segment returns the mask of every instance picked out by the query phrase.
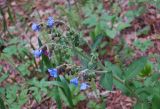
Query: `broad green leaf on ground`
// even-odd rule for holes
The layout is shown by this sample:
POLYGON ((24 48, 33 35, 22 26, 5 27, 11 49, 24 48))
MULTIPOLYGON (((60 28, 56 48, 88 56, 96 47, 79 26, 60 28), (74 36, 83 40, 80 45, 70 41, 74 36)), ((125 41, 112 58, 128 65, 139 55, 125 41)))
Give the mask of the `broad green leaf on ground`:
POLYGON ((137 35, 147 35, 150 30, 150 28, 151 27, 147 26, 141 29, 137 32, 137 35))
POLYGON ((112 72, 109 72, 102 74, 100 80, 100 85, 106 89, 108 90, 112 90, 112 86, 113 82, 112 72))
POLYGON ((95 26, 97 22, 97 17, 94 13, 93 15, 91 15, 83 21, 83 24, 85 24, 89 26, 90 27, 95 26))
POLYGON ((149 109, 149 104, 145 102, 141 103, 137 103, 134 107, 134 109, 149 109))
POLYGON ((94 51, 99 47, 97 46, 100 46, 101 41, 103 37, 104 36, 98 35, 100 36, 97 36, 95 41, 93 45, 91 47, 93 52, 94 51))
POLYGON ((154 96, 152 99, 152 109, 159 109, 160 107, 160 96, 154 96))
POLYGON ((144 68, 147 62, 147 57, 141 57, 140 59, 136 60, 131 64, 130 64, 126 70, 125 75, 126 75, 126 79, 130 79, 136 77, 144 68))
POLYGON ((120 22, 118 25, 117 29, 120 31, 121 31, 126 28, 132 26, 128 23, 120 22))
POLYGON ((135 40, 133 44, 133 45, 139 49, 144 52, 150 47, 152 46, 152 41, 150 40, 143 41, 143 42, 139 40, 135 40))
POLYGON ((113 39, 116 35, 116 33, 117 35, 116 30, 112 29, 108 29, 106 30, 106 34, 109 38, 113 39))
POLYGON ((111 63, 112 62, 106 61, 105 62, 105 66, 109 69, 107 70, 114 72, 112 73, 119 77, 122 77, 122 71, 119 66, 116 65, 111 63))
POLYGON ((9 46, 2 51, 7 54, 9 56, 14 55, 12 54, 17 54, 17 46, 15 45, 11 45, 13 46, 9 46))
POLYGON ((0 83, 4 81, 4 80, 8 78, 9 74, 8 73, 4 73, 0 78, 0 83))
POLYGON ((117 89, 119 89, 124 93, 128 93, 129 91, 125 85, 114 79, 113 78, 113 83, 117 89))

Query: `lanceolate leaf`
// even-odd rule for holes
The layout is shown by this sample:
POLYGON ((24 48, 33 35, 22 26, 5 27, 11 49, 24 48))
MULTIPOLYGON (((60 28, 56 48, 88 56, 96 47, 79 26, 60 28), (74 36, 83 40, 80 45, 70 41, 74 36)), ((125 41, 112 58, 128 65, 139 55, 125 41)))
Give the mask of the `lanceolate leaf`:
POLYGON ((14 12, 12 12, 10 7, 8 7, 8 10, 9 18, 14 24, 14 18, 12 13, 14 12))
POLYGON ((38 36, 38 42, 40 48, 42 45, 43 45, 39 37, 38 36))
POLYGON ((50 61, 48 57, 48 56, 42 54, 42 59, 45 65, 49 68, 53 67, 52 66, 50 61))
POLYGON ((101 75, 100 82, 101 86, 107 89, 108 90, 112 90, 112 86, 113 82, 112 72, 107 72, 109 73, 105 73, 101 75))
POLYGON ((63 86, 63 90, 61 90, 65 92, 64 93, 67 97, 68 101, 70 105, 70 107, 73 107, 73 104, 71 92, 66 80, 65 79, 64 77, 60 76, 60 78, 62 82, 64 85, 63 86))
POLYGON ((130 79, 133 78, 139 74, 144 68, 147 62, 147 57, 143 57, 135 61, 130 65, 129 66, 125 73, 126 77, 126 79, 130 79))
POLYGON ((59 93, 58 88, 58 87, 54 90, 56 90, 55 99, 56 100, 58 109, 62 109, 62 104, 59 93))

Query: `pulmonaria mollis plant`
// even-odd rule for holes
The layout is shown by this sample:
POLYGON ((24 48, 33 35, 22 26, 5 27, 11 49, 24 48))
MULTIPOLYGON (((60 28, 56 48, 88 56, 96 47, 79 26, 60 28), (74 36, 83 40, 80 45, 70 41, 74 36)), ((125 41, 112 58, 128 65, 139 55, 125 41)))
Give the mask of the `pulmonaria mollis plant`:
MULTIPOLYGON (((49 16, 47 20, 43 20, 46 21, 40 24, 36 23, 32 23, 32 30, 36 32, 38 32, 38 36, 37 40, 39 44, 39 48, 36 48, 38 49, 32 51, 32 53, 35 58, 39 58, 42 65, 39 65, 39 70, 40 68, 41 72, 44 72, 46 76, 47 76, 49 72, 49 76, 51 84, 55 85, 53 88, 58 91, 57 88, 62 91, 58 93, 62 92, 68 101, 68 103, 65 103, 70 107, 74 107, 78 101, 84 100, 82 98, 77 100, 76 96, 79 97, 82 96, 81 93, 71 93, 73 92, 71 87, 74 86, 77 90, 81 91, 85 91, 89 88, 89 84, 85 81, 79 81, 78 79, 82 77, 77 76, 77 75, 79 71, 75 70, 72 69, 73 65, 75 67, 73 64, 71 55, 71 51, 77 47, 79 38, 78 34, 73 31, 73 29, 70 29, 68 25, 62 21, 56 21, 53 17, 49 16), (64 31, 62 28, 62 30, 58 27, 55 26, 60 24, 65 26, 66 30, 64 31), (60 67, 62 63, 66 63, 70 65, 69 69, 66 66, 60 67), (76 94, 77 95, 75 96, 71 96, 72 94, 76 94), (70 30, 66 32, 64 32, 67 30, 70 30), (73 77, 72 78, 72 79, 69 78, 73 77), (71 65, 69 64, 72 63, 71 65)), ((44 79, 45 75, 41 78, 44 79)), ((65 98, 61 98, 62 100, 65 98)), ((59 96, 60 98, 60 95, 56 95, 59 96)), ((58 105, 58 100, 57 103, 58 105)))

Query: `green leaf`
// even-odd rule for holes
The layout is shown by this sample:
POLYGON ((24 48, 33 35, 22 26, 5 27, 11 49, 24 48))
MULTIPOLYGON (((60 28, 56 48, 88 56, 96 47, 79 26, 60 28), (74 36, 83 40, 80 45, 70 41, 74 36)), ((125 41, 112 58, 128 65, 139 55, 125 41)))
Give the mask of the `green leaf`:
POLYGON ((100 85, 106 89, 108 90, 112 90, 113 79, 112 74, 111 72, 107 72, 107 73, 102 74, 100 80, 100 85))
MULTIPOLYGON (((76 105, 77 103, 86 99, 86 96, 84 94, 80 93, 77 94, 73 93, 73 104, 76 105)), ((80 89, 78 88, 77 88, 78 90, 80 89)))
POLYGON ((4 17, 5 17, 4 14, 3 10, 0 6, 0 13, 3 17, 3 22, 2 20, 3 26, 3 31, 5 32, 7 29, 7 23, 4 17))
POLYGON ((151 75, 152 71, 152 66, 151 65, 147 63, 143 70, 141 71, 139 75, 142 77, 145 77, 151 75))
POLYGON ((152 100, 152 109, 159 109, 160 105, 160 97, 154 96, 152 100))
POLYGON ((65 85, 61 82, 57 81, 52 81, 47 83, 49 84, 47 85, 52 85, 57 86, 61 88, 65 87, 63 86, 65 85))
POLYGON ((60 97, 58 88, 55 88, 56 92, 54 97, 56 101, 58 109, 62 109, 62 103, 60 97))
POLYGON ((14 19, 12 13, 14 12, 12 12, 10 7, 8 7, 8 10, 9 18, 14 24, 14 19))
POLYGON ((129 91, 125 85, 114 79, 113 80, 113 84, 117 87, 115 88, 119 89, 125 93, 128 93, 129 91))
MULTIPOLYGON (((134 107, 134 109, 150 109, 149 106, 149 104, 145 102, 141 103, 137 103, 134 107)), ((153 107, 153 109, 154 109, 154 108, 153 107)))
POLYGON ((91 15, 83 21, 83 24, 85 24, 89 25, 89 27, 95 26, 97 22, 97 17, 94 13, 93 15, 91 15))
POLYGON ((153 92, 152 105, 152 109, 159 109, 160 105, 160 82, 157 82, 157 83, 153 89, 153 91, 151 92, 153 92))
POLYGON ((122 77, 122 70, 120 69, 121 68, 116 65, 111 63, 112 62, 106 61, 105 60, 105 65, 109 70, 110 71, 114 72, 112 73, 119 77, 122 77))
POLYGON ((141 57, 141 58, 135 61, 130 65, 129 66, 125 73, 126 77, 126 79, 130 79, 133 78, 139 74, 144 68, 147 62, 147 57, 141 57))
POLYGON ((10 40, 9 40, 8 44, 11 45, 15 44, 15 45, 19 43, 21 40, 18 38, 14 36, 14 38, 13 38, 10 40))
POLYGON ((103 37, 104 36, 101 35, 97 36, 97 37, 93 45, 92 46, 92 51, 95 51, 100 44, 103 37))
POLYGON ((101 34, 102 30, 100 26, 100 24, 97 24, 95 27, 94 31, 94 35, 97 36, 100 34, 101 34))
POLYGON ((4 81, 4 80, 8 78, 9 74, 8 73, 4 73, 0 78, 0 83, 4 81))
POLYGON ((121 31, 126 28, 131 26, 130 25, 129 23, 120 22, 118 25, 117 29, 120 31, 121 31))
POLYGON ((28 97, 27 92, 28 94, 28 89, 23 89, 18 97, 18 104, 22 105, 26 103, 28 101, 28 97))
POLYGON ((66 96, 70 105, 70 107, 73 107, 72 95, 69 87, 67 83, 67 82, 63 76, 60 76, 60 78, 63 84, 63 90, 61 90, 65 92, 64 93, 66 96))
POLYGON ((137 35, 147 35, 150 30, 150 28, 151 27, 147 26, 141 29, 137 32, 137 35))
POLYGON ((3 49, 3 52, 10 56, 14 54, 17 54, 17 46, 15 45, 11 45, 13 46, 8 46, 7 48, 3 49))
POLYGON ((3 101, 1 97, 0 98, 0 109, 5 109, 4 101, 3 101))
POLYGON ((152 41, 148 40, 144 41, 143 42, 139 40, 135 40, 133 44, 135 44, 133 45, 139 49, 144 52, 151 46, 152 46, 152 41))
POLYGON ((64 93, 62 89, 57 90, 59 91, 59 94, 61 99, 67 107, 68 106, 70 105, 66 95, 64 93))
POLYGON ((39 37, 38 36, 38 42, 40 48, 42 45, 43 45, 39 37))
POLYGON ((116 30, 112 29, 107 29, 106 32, 107 36, 111 38, 112 39, 116 36, 117 32, 116 34, 116 30))
POLYGON ((48 67, 46 68, 51 68, 52 66, 50 61, 48 57, 49 56, 47 56, 43 54, 42 53, 42 58, 43 64, 44 64, 48 67))
POLYGON ((29 72, 28 67, 30 66, 29 62, 27 62, 23 64, 20 64, 17 68, 23 76, 28 75, 30 74, 30 70, 29 72))

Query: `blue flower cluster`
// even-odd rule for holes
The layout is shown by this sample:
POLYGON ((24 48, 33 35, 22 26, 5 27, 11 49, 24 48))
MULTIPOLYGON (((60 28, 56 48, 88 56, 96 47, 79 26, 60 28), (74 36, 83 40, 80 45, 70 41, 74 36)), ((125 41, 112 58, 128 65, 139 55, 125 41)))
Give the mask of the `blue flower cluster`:
MULTIPOLYGON (((54 25, 54 18, 50 16, 49 16, 46 22, 47 27, 52 28, 54 25)), ((39 24, 35 23, 33 23, 32 26, 32 30, 36 32, 41 30, 41 26, 39 24)))
POLYGON ((49 68, 51 69, 48 69, 48 72, 51 74, 49 75, 55 78, 59 77, 58 76, 58 73, 57 69, 53 68, 49 68))
POLYGON ((33 23, 32 26, 32 30, 35 31, 40 31, 41 30, 41 26, 35 23, 33 23))
MULTIPOLYGON (((38 50, 33 50, 32 53, 33 54, 35 58, 39 58, 43 53, 46 55, 47 55, 46 51, 38 50)), ((52 28, 54 25, 54 18, 50 16, 49 18, 48 16, 48 19, 46 23, 47 27, 52 28)), ((41 26, 40 25, 36 23, 32 23, 32 30, 36 32, 41 30, 41 26)))
POLYGON ((54 21, 53 17, 48 17, 47 24, 48 27, 51 28, 54 26, 54 21))
POLYGON ((36 59, 37 58, 38 58, 42 55, 43 51, 41 50, 33 50, 32 53, 36 59))
MULTIPOLYGON (((89 89, 89 87, 88 83, 83 82, 83 83, 80 84, 80 90, 86 90, 88 87, 89 89)), ((78 78, 77 77, 70 80, 71 85, 72 84, 77 87, 78 85, 78 78)))
POLYGON ((80 88, 80 90, 86 90, 88 87, 89 89, 89 87, 88 83, 81 83, 80 88))
POLYGON ((78 77, 72 79, 71 78, 70 83, 76 86, 77 88, 78 84, 78 77))
MULTIPOLYGON (((49 68, 48 71, 51 77, 57 78, 58 76, 58 70, 54 68, 49 68)), ((78 82, 79 84, 78 77, 76 77, 70 80, 70 84, 72 84, 76 87, 78 87, 78 82)), ((88 83, 84 83, 86 82, 80 84, 80 90, 86 90, 88 87, 89 89, 89 87, 88 83)))

